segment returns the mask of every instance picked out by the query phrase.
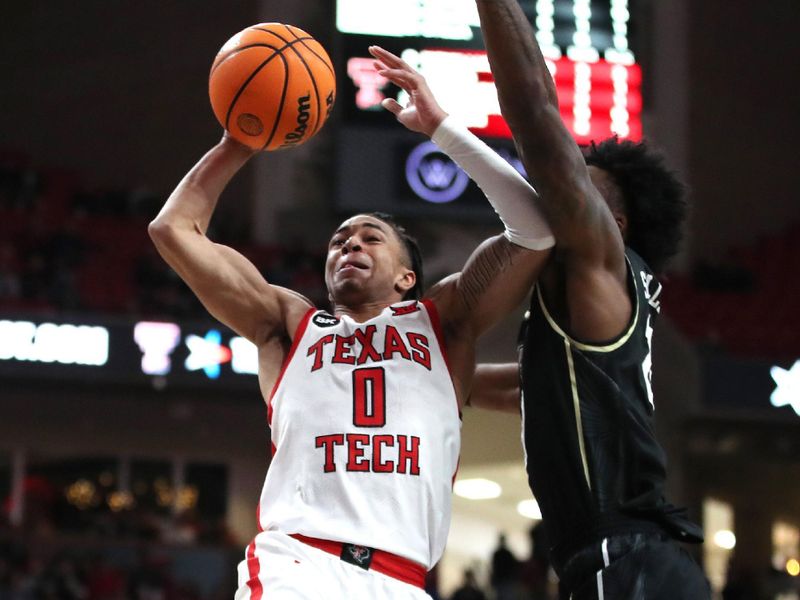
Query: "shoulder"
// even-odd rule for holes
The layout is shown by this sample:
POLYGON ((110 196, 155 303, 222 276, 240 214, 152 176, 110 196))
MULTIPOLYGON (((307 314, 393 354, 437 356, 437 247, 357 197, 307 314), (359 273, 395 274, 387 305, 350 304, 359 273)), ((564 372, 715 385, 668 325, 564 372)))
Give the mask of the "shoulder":
POLYGON ((285 338, 294 339, 300 325, 306 323, 313 313, 316 312, 316 308, 310 300, 301 294, 292 290, 278 286, 273 286, 277 296, 281 316, 277 325, 265 326, 258 333, 256 345, 260 346, 278 338, 285 338))
POLYGON ((467 320, 459 294, 458 289, 461 273, 454 273, 444 278, 429 289, 420 302, 425 303, 432 320, 436 319, 436 325, 446 330, 464 325, 467 320))

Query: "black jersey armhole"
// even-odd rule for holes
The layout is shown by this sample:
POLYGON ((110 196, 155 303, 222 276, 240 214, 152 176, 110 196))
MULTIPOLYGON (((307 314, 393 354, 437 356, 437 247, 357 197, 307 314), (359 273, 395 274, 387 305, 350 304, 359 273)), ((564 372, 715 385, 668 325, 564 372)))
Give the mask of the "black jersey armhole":
POLYGON ((636 328, 638 322, 640 307, 638 288, 635 271, 632 263, 626 253, 626 268, 628 275, 627 289, 632 305, 632 314, 628 324, 621 334, 610 340, 597 343, 588 343, 575 338, 564 331, 552 315, 547 307, 539 283, 535 287, 536 299, 550 328, 576 348, 585 351, 605 353, 614 351, 621 347, 629 340, 636 328))

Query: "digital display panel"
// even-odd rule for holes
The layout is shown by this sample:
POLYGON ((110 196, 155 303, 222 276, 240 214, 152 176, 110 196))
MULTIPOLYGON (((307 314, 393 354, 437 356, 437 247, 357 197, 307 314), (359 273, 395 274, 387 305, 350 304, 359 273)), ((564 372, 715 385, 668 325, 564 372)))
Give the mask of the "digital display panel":
MULTIPOLYGON (((628 0, 520 0, 520 4, 536 31, 537 39, 546 56, 557 57, 566 52, 577 60, 595 60, 601 56, 612 62, 632 63, 633 57, 629 49, 629 27, 631 18, 628 0)), ((356 35, 435 40, 467 43, 471 47, 480 47, 480 23, 475 0, 337 0, 337 30, 342 33, 356 35)))
POLYGON ((257 390, 256 376, 258 368, 257 349, 252 343, 218 324, 106 320, 90 322, 69 322, 5 316, 0 319, 0 376, 14 381, 49 380, 120 384, 141 384, 149 387, 212 388, 219 386, 228 389, 257 390))
MULTIPOLYGON (((367 47, 376 43, 399 55, 423 74, 442 107, 499 151, 525 175, 512 147, 510 130, 501 115, 496 89, 481 35, 475 0, 337 0, 336 24, 339 32, 336 58, 339 81, 338 109, 341 119, 337 144, 337 207, 342 210, 382 210, 401 215, 483 219, 494 214, 479 191, 453 162, 396 123, 394 116, 381 108, 380 101, 391 96, 405 105, 404 92, 377 74, 367 47)), ((642 73, 629 44, 635 29, 628 0, 519 0, 530 22, 556 85, 562 119, 579 145, 613 136, 635 140, 642 139, 642 73)))
MULTIPOLYGON (((424 75, 441 105, 468 125, 477 135, 510 138, 510 133, 501 116, 496 91, 481 37, 476 6, 473 0, 375 2, 364 0, 337 0, 337 28, 343 33, 341 73, 347 75, 339 101, 344 103, 345 123, 391 123, 392 119, 380 111, 380 101, 389 95, 404 103, 403 93, 376 74, 366 47, 378 42, 401 56, 424 75)), ((613 135, 633 139, 641 139, 641 71, 629 46, 630 12, 627 0, 590 1, 586 0, 524 0, 521 4, 535 27, 537 39, 556 83, 562 117, 578 142, 583 144, 613 135)))
POLYGON ((344 33, 375 36, 432 38, 447 40, 472 40, 475 36, 474 29, 479 27, 478 13, 475 1, 469 0, 337 0, 337 29, 344 33))
MULTIPOLYGON (((616 134, 623 138, 640 139, 642 135, 641 118, 642 102, 641 91, 641 71, 638 65, 613 64, 601 59, 592 63, 575 62, 566 57, 547 61, 556 84, 562 119, 579 143, 584 144, 616 134)), ((403 59, 424 74, 439 103, 480 137, 511 138, 510 132, 501 114, 493 79, 485 51, 444 49, 408 50, 400 52, 403 59)), ((404 93, 398 91, 374 71, 372 60, 366 57, 351 57, 346 70, 354 90, 350 119, 366 121, 364 113, 375 111, 381 118, 394 119, 382 113, 380 102, 390 94, 403 103, 408 102, 404 93)))
POLYGON ((794 420, 800 418, 800 360, 786 362, 776 365, 760 360, 710 353, 702 356, 703 380, 703 402, 710 408, 730 410, 735 409, 760 412, 765 415, 794 420))

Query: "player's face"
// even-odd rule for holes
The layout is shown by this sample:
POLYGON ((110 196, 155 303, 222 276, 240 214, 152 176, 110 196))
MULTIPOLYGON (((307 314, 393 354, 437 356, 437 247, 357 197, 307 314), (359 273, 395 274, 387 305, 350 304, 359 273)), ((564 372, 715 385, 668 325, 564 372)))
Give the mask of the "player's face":
POLYGON ((402 293, 414 285, 414 274, 404 263, 405 251, 401 241, 391 226, 377 218, 365 215, 357 215, 342 223, 330 240, 326 263, 326 284, 335 303, 354 304, 364 302, 396 301, 396 292, 402 293))

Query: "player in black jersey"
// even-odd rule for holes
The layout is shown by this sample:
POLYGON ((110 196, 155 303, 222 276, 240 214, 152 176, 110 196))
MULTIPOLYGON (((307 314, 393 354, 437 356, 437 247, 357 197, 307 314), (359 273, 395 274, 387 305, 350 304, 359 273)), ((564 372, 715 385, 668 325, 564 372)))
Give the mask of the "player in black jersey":
POLYGON ((517 0, 477 0, 482 30, 503 111, 530 179, 539 193, 538 206, 548 219, 557 244, 534 289, 530 311, 520 335, 520 365, 484 365, 478 371, 471 399, 474 405, 520 407, 519 384, 529 485, 539 501, 563 600, 698 600, 710 597, 709 586, 698 565, 675 541, 702 542, 702 530, 664 499, 665 455, 654 437, 650 350, 653 322, 658 312, 661 287, 654 275, 676 251, 686 210, 680 183, 644 145, 610 139, 582 153, 561 120, 555 87, 531 28, 517 0))

